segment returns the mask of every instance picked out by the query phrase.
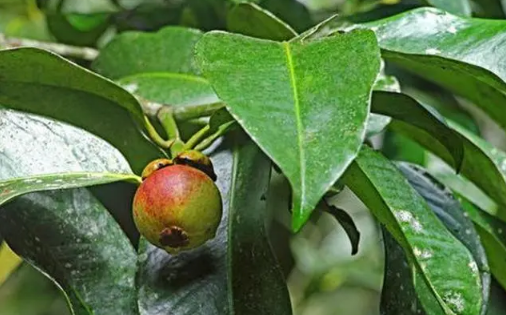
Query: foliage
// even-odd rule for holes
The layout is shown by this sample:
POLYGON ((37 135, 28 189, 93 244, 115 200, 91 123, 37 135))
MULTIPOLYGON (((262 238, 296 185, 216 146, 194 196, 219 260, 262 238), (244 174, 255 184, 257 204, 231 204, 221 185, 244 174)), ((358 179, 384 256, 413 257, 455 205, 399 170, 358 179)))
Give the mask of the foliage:
POLYGON ((25 313, 154 315, 161 314, 378 314, 505 315, 501 302, 506 290, 506 158, 505 147, 506 74, 504 45, 506 41, 505 2, 497 0, 323 1, 268 0, 250 1, 214 0, 92 0, 0 0, 0 275, 0 313, 25 313), (136 229, 130 206, 143 169, 153 159, 170 158, 193 148, 211 157, 225 210, 215 238, 193 250, 172 255, 150 244, 136 229), (375 305, 364 310, 350 309, 329 297, 352 287, 363 289, 375 305), (22 305, 30 284, 47 291, 34 310, 22 305))

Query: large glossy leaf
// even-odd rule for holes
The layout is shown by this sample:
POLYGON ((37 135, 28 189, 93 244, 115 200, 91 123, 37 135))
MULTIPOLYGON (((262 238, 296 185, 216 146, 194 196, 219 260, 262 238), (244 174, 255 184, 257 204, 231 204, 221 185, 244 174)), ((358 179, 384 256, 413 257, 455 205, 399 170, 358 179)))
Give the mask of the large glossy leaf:
MULTIPOLYGON (((2 235, 17 254, 42 270, 59 284, 72 304, 74 314, 137 314, 134 283, 136 256, 134 249, 118 224, 104 206, 87 189, 70 189, 28 194, 11 200, 0 208, 0 227, 2 235)), ((30 181, 17 182, 17 186, 8 188, 19 191, 30 188, 38 191, 49 177, 42 174, 69 172, 85 172, 86 182, 91 181, 90 173, 132 174, 129 165, 119 151, 103 140, 81 129, 44 118, 4 109, 0 113, 0 179, 5 180, 2 184, 12 182, 7 179, 23 177, 30 181)), ((66 177, 53 178, 54 188, 74 187, 79 184, 66 177), (59 183, 58 179, 68 181, 59 183)), ((115 198, 132 198, 117 193, 115 198)), ((121 220, 123 214, 113 213, 121 220)), ((93 180, 102 181, 103 177, 97 177, 93 180)), ((124 178, 136 178, 133 174, 124 178)))
POLYGON ((464 16, 471 16, 471 0, 424 0, 429 4, 433 6, 441 9, 453 14, 464 16))
POLYGON ((506 128, 506 117, 503 113, 506 102, 506 71, 501 62, 505 56, 501 49, 506 41, 506 22, 502 21, 465 18, 458 17, 433 8, 421 8, 386 19, 363 25, 374 29, 378 37, 379 44, 383 51, 382 57, 403 67, 456 93, 468 98, 478 105, 502 126, 506 128))
POLYGON ((37 114, 60 120, 85 129, 106 140, 120 150, 130 163, 135 172, 141 172, 143 167, 152 159, 159 157, 162 153, 139 132, 136 126, 144 123, 143 114, 141 108, 133 96, 113 83, 52 53, 32 48, 21 48, 17 49, 0 51, 0 104, 14 109, 37 114), (120 127, 122 132, 117 132, 120 127))
POLYGON ((291 314, 290 302, 283 276, 271 251, 264 226, 266 195, 270 174, 270 162, 256 146, 249 141, 236 143, 232 157, 229 150, 216 152, 212 157, 218 176, 217 184, 224 199, 224 215, 216 237, 197 250, 172 256, 142 241, 140 246, 138 284, 139 288, 139 304, 141 315, 152 315, 172 313, 180 315, 189 314, 203 315, 246 314, 291 314))
POLYGON ((199 30, 179 27, 167 27, 156 33, 126 32, 116 37, 104 48, 92 66, 94 70, 112 79, 117 80, 130 91, 142 96, 147 99, 165 104, 179 106, 204 104, 218 102, 217 98, 207 81, 199 76, 199 72, 194 63, 194 44, 203 36, 199 30))
POLYGON ((365 127, 368 115, 371 90, 379 70, 379 54, 374 36, 371 32, 358 31, 313 42, 285 42, 281 43, 220 32, 207 33, 197 45, 197 57, 204 73, 221 99, 226 103, 231 113, 253 139, 280 168, 290 181, 293 191, 293 229, 298 230, 303 225, 322 196, 344 171, 356 155, 365 135, 365 127))
POLYGON ((390 161, 365 146, 355 161, 345 174, 343 180, 358 197, 362 200, 402 247, 413 269, 418 273, 417 281, 421 281, 425 288, 422 301, 424 309, 435 310, 430 314, 479 314, 483 302, 480 275, 476 267, 476 262, 467 248, 454 237, 438 219, 420 195, 409 185, 404 177, 390 161), (450 256, 452 264, 448 264, 450 256))
POLYGON ((227 14, 227 29, 232 32, 250 36, 258 38, 283 41, 291 39, 298 34, 288 25, 268 11, 265 10, 253 3, 239 3, 232 8, 227 14))
POLYGON ((389 116, 402 123, 409 124, 422 130, 441 144, 452 158, 452 164, 456 169, 460 169, 464 156, 464 150, 463 143, 459 134, 447 126, 443 118, 438 116, 436 112, 432 112, 410 97, 404 94, 387 92, 375 92, 373 95, 371 111, 383 115, 389 116))

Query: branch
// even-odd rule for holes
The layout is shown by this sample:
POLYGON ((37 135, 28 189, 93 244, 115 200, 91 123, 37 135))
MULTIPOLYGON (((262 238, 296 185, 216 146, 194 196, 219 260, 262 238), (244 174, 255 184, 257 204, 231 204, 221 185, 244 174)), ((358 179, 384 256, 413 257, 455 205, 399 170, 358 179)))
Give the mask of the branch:
POLYGON ((5 48, 32 47, 47 50, 63 56, 87 60, 94 60, 98 55, 98 50, 92 48, 86 47, 80 47, 67 45, 58 43, 44 42, 35 40, 20 38, 8 37, 0 32, 0 47, 5 48))

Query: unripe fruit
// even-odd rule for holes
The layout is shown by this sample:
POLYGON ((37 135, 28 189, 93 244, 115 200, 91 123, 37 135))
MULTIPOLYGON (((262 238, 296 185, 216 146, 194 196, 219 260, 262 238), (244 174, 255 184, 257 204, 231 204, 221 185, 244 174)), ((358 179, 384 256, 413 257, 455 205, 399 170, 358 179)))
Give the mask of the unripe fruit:
POLYGON ((148 175, 138 189, 134 197, 133 208, 134 221, 139 231, 148 241, 172 254, 197 247, 214 237, 222 215, 222 202, 220 193, 213 181, 208 175, 196 168, 185 165, 169 165, 155 170, 148 175))

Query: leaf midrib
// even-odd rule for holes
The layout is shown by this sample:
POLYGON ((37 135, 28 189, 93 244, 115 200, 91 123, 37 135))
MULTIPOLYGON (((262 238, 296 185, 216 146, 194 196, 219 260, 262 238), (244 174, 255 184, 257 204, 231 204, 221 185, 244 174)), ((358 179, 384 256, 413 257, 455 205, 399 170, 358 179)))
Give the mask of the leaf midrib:
POLYGON ((300 115, 300 104, 299 99, 296 79, 295 74, 295 69, 291 52, 290 45, 288 42, 283 42, 284 50, 287 62, 287 66, 289 71, 290 83, 292 90, 294 101, 294 108, 296 120, 297 134, 299 157, 300 178, 301 200, 301 205, 304 204, 305 194, 305 180, 306 172, 304 160, 305 160, 305 153, 303 147, 303 128, 302 119, 300 115))

